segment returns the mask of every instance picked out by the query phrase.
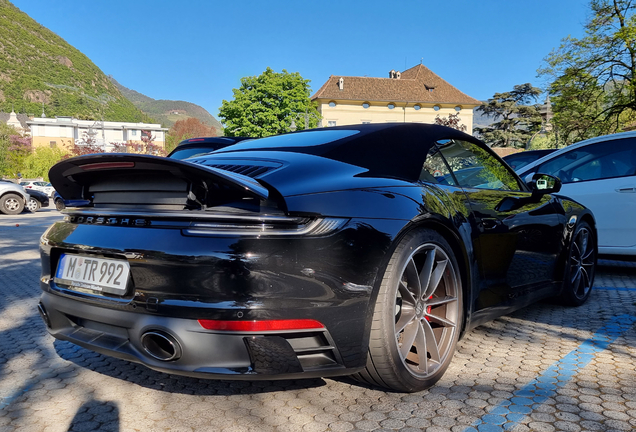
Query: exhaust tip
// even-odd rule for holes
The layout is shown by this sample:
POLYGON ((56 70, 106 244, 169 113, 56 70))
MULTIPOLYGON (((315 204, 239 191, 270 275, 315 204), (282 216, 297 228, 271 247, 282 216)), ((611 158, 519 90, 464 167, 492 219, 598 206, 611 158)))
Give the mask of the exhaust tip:
POLYGON ((37 304, 37 309, 39 313, 47 328, 51 329, 52 328, 51 324, 50 319, 43 304, 41 302, 37 304))
POLYGON ((174 361, 181 357, 182 352, 181 347, 175 338, 165 332, 157 331, 148 331, 141 336, 141 344, 146 353, 157 360, 164 361, 174 361))

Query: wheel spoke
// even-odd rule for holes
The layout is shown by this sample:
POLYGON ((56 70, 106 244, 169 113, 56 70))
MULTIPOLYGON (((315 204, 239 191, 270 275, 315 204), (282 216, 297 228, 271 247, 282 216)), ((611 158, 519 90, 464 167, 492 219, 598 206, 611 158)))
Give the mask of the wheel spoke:
POLYGON ((580 281, 579 290, 576 292, 581 294, 579 295, 581 296, 585 295, 590 287, 589 288, 589 283, 590 279, 588 274, 585 268, 581 268, 580 273, 580 281))
POLYGON ((444 297, 434 298, 429 301, 425 302, 427 306, 433 306, 433 307, 442 305, 450 303, 457 301, 457 297, 446 296, 444 297))
POLYGON ((412 257, 407 264, 405 271, 405 274, 407 279, 408 287, 406 288, 411 288, 411 294, 414 299, 414 304, 420 296, 422 292, 422 287, 416 265, 412 257))
POLYGON ((425 314, 426 317, 431 321, 433 321, 445 327, 453 328, 457 325, 454 322, 446 318, 431 314, 425 314))
MULTIPOLYGON (((426 258, 425 263, 419 275, 420 285, 425 291, 429 285, 435 262, 436 253, 434 248, 426 253, 426 258)), ((422 296, 425 297, 425 294, 422 296)))
POLYGON ((419 330, 419 323, 416 321, 411 321, 404 329, 401 335, 402 337, 402 344, 399 348, 402 358, 405 359, 409 353, 412 347, 416 337, 419 330))
POLYGON ((409 305, 414 309, 415 308, 416 300, 413 295, 413 294, 403 282, 400 282, 398 288, 400 295, 401 293, 402 299, 402 303, 404 304, 405 303, 409 305))
POLYGON ((429 372, 428 364, 427 343, 427 339, 425 335, 425 331, 423 327, 424 324, 420 321, 418 324, 418 329, 417 336, 415 342, 419 363, 419 369, 424 370, 425 374, 429 372))
POLYGON ((424 299, 428 299, 434 293, 438 286, 443 276, 446 269, 447 263, 448 265, 448 260, 443 260, 437 261, 437 264, 432 274, 428 285, 425 290, 423 297, 424 299))
POLYGON ((440 363, 441 359, 437 342, 435 335, 431 326, 426 320, 422 320, 421 324, 427 344, 426 345, 426 350, 429 355, 430 353, 430 359, 435 362, 440 363))
POLYGON ((396 337, 403 330, 404 330, 407 325, 414 320, 416 316, 414 308, 406 307, 402 306, 400 313, 400 317, 398 321, 395 325, 395 331, 396 337))

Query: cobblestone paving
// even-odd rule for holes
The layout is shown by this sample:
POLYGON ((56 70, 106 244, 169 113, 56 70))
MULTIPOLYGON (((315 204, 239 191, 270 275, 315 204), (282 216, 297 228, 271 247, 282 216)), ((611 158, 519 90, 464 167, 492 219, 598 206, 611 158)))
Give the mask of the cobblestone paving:
POLYGON ((460 342, 454 360, 442 380, 430 390, 414 394, 393 393, 361 385, 346 378, 257 382, 212 381, 179 377, 152 371, 139 365, 100 355, 49 337, 37 313, 39 265, 37 241, 48 225, 61 215, 53 209, 12 217, 0 215, 0 431, 278 431, 407 431, 454 432, 511 430, 516 431, 636 431, 636 274, 635 264, 601 260, 592 298, 581 308, 566 308, 543 302, 484 325, 467 334, 460 342))

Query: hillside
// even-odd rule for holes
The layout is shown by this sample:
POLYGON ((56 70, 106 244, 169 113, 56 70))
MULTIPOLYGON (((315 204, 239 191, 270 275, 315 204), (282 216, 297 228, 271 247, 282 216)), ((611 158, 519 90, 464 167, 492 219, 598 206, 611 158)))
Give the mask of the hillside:
POLYGON ((199 119, 202 123, 216 128, 220 135, 222 130, 222 126, 219 121, 212 116, 207 110, 193 103, 183 101, 165 100, 156 100, 133 90, 127 88, 119 83, 111 76, 109 76, 114 85, 118 88, 120 92, 138 108, 161 123, 165 127, 171 127, 176 121, 192 117, 199 119))
POLYGON ((0 0, 0 111, 9 112, 13 108, 17 112, 40 116, 43 108, 47 117, 62 116, 72 116, 82 119, 103 119, 108 121, 155 122, 125 98, 103 72, 87 57, 54 33, 39 24, 12 4, 7 0, 0 0))

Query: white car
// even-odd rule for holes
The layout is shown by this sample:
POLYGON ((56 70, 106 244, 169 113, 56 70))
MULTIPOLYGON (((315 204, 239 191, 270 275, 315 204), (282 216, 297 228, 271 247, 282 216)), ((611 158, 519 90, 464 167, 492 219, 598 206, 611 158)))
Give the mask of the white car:
POLYGON ((528 181, 534 173, 549 174, 560 178, 562 185, 559 195, 567 196, 591 209, 596 219, 598 235, 598 250, 600 255, 636 255, 636 188, 636 132, 625 132, 595 138, 582 141, 556 151, 521 168, 518 173, 523 180, 528 181))
POLYGON ((19 185, 23 186, 26 190, 31 189, 36 190, 42 192, 46 194, 52 199, 55 192, 55 188, 49 182, 39 181, 21 181, 19 185))
POLYGON ((9 215, 13 215, 21 213, 26 205, 29 201, 30 197, 23 187, 10 181, 0 179, 0 212, 9 215))

